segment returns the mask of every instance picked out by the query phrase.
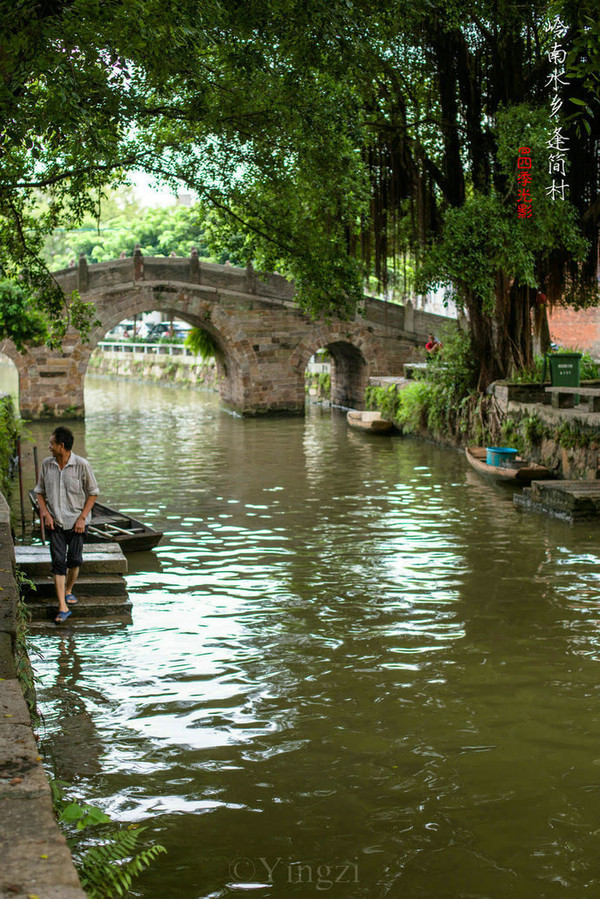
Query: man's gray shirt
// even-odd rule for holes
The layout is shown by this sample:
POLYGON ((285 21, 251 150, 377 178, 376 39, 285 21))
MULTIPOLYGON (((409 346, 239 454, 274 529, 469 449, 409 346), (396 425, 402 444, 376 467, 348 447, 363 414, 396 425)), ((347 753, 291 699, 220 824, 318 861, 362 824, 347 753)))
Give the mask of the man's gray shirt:
MULTIPOLYGON (((35 488, 35 494, 43 494, 50 513, 57 524, 65 530, 70 530, 80 516, 86 501, 90 495, 98 495, 100 491, 90 464, 87 460, 71 452, 69 459, 62 471, 53 456, 47 457, 42 463, 38 482, 35 488)), ((90 512, 85 521, 87 525, 92 517, 90 512)))

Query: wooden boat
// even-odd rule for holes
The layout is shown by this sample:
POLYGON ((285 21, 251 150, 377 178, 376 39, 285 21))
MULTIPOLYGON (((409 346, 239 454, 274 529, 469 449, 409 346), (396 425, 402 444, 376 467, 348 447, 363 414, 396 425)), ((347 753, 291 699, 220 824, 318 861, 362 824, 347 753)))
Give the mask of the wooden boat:
POLYGON ((382 418, 380 411, 368 411, 350 410, 347 414, 347 421, 350 426, 357 429, 371 433, 381 434, 388 433, 393 429, 393 422, 382 418))
POLYGON ((467 459, 473 468, 480 473, 491 477, 502 482, 515 483, 519 485, 528 484, 536 480, 544 480, 553 477, 552 472, 543 465, 525 460, 518 456, 511 462, 503 466, 494 466, 486 463, 487 451, 486 447, 468 447, 465 451, 467 459))
MULTIPOLYGON (((158 531, 127 515, 96 501, 92 509, 92 517, 86 531, 84 542, 89 543, 115 542, 119 544, 124 552, 132 552, 149 550, 156 546, 163 536, 162 532, 158 531)), ((35 514, 39 517, 39 508, 35 492, 33 490, 28 493, 35 514)))

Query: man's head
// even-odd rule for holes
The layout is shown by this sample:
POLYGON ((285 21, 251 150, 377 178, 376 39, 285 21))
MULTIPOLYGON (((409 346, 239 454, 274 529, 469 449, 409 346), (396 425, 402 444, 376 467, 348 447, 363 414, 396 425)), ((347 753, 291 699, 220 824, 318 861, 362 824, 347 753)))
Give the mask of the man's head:
POLYGON ((74 437, 72 432, 66 426, 58 426, 52 433, 50 439, 50 451, 54 457, 55 456, 64 452, 70 452, 74 442, 74 437))

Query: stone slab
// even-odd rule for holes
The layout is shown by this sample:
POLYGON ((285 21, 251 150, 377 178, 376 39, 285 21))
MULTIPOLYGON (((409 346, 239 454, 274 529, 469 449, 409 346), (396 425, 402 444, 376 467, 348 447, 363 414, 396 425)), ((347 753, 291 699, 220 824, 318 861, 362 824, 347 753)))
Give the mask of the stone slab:
MULTIPOLYGON (((101 618, 109 616, 131 616, 132 604, 127 595, 120 597, 111 596, 107 597, 97 597, 86 602, 79 602, 72 610, 72 614, 61 627, 74 625, 83 618, 101 618)), ((32 603, 28 605, 33 621, 51 621, 54 625, 58 607, 57 603, 49 601, 45 603, 32 603)))
POLYGON ((84 899, 66 840, 57 827, 53 811, 49 786, 30 724, 29 713, 17 680, 0 681, 0 897, 29 897, 36 895, 41 899, 84 899))
POLYGON ((113 629, 130 626, 132 622, 132 616, 130 611, 119 612, 115 611, 112 615, 99 613, 94 617, 85 617, 76 618, 73 614, 64 625, 56 625, 53 619, 33 619, 29 626, 29 632, 34 635, 54 636, 58 639, 62 639, 66 634, 77 633, 78 636, 85 635, 96 636, 103 627, 113 629))
MULTIPOLYGON (((127 574, 127 560, 118 544, 106 544, 99 548, 94 544, 89 544, 89 549, 84 548, 82 572, 89 574, 127 574)), ((29 577, 37 577, 50 574, 50 554, 48 546, 17 546, 15 549, 17 564, 29 577)))
MULTIPOLYGON (((90 574, 82 573, 78 578, 74 591, 77 597, 83 601, 89 598, 94 598, 99 594, 103 596, 127 596, 126 584, 124 579, 121 575, 101 574, 90 574)), ((25 599, 28 604, 48 598, 55 598, 54 580, 49 574, 40 578, 32 578, 35 589, 30 589, 25 592, 25 599)))
POLYGON ((7 679, 15 677, 15 669, 13 651, 13 643, 11 634, 0 632, 0 683, 7 679))
POLYGON ((30 722, 29 712, 26 704, 18 681, 14 680, 7 680, 0 683, 0 724, 7 723, 10 718, 10 726, 18 724, 29 726, 30 722))
MULTIPOLYGON (((0 804, 7 799, 12 800, 17 796, 31 796, 45 791, 48 787, 46 778, 32 733, 30 725, 6 724, 0 721, 0 804)), ((5 825, 0 817, 0 841, 4 835, 5 825)))
POLYGON ((522 495, 515 495, 514 501, 517 506, 526 510, 544 513, 570 521, 581 521, 600 520, 600 481, 594 480, 563 480, 559 481, 544 482, 538 481, 532 483, 531 487, 523 489, 522 495))
POLYGON ((29 897, 36 896, 40 899, 86 899, 86 894, 81 888, 66 841, 54 824, 54 832, 41 825, 40 800, 28 801, 22 808, 11 808, 9 813, 14 825, 13 834, 21 834, 28 821, 38 819, 38 837, 0 840, 2 860, 0 875, 0 896, 12 899, 16 896, 29 897))
MULTIPOLYGON (((84 560, 91 553, 101 552, 110 555, 122 555, 122 550, 120 545, 115 542, 103 542, 101 545, 88 543, 84 544, 83 554, 84 560)), ((15 554, 19 554, 25 556, 31 556, 35 557, 42 552, 50 553, 48 545, 35 544, 31 545, 20 544, 15 547, 15 554)))

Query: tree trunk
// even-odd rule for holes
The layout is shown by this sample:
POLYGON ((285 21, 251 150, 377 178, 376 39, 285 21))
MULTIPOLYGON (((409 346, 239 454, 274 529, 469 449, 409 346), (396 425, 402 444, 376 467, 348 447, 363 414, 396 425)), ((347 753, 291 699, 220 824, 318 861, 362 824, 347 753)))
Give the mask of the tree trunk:
POLYGON ((529 288, 512 285, 503 272, 498 272, 497 277, 495 310, 492 314, 484 310, 482 300, 473 294, 466 298, 472 347, 479 374, 478 390, 484 392, 492 381, 510 377, 515 370, 530 366, 533 360, 529 288))

